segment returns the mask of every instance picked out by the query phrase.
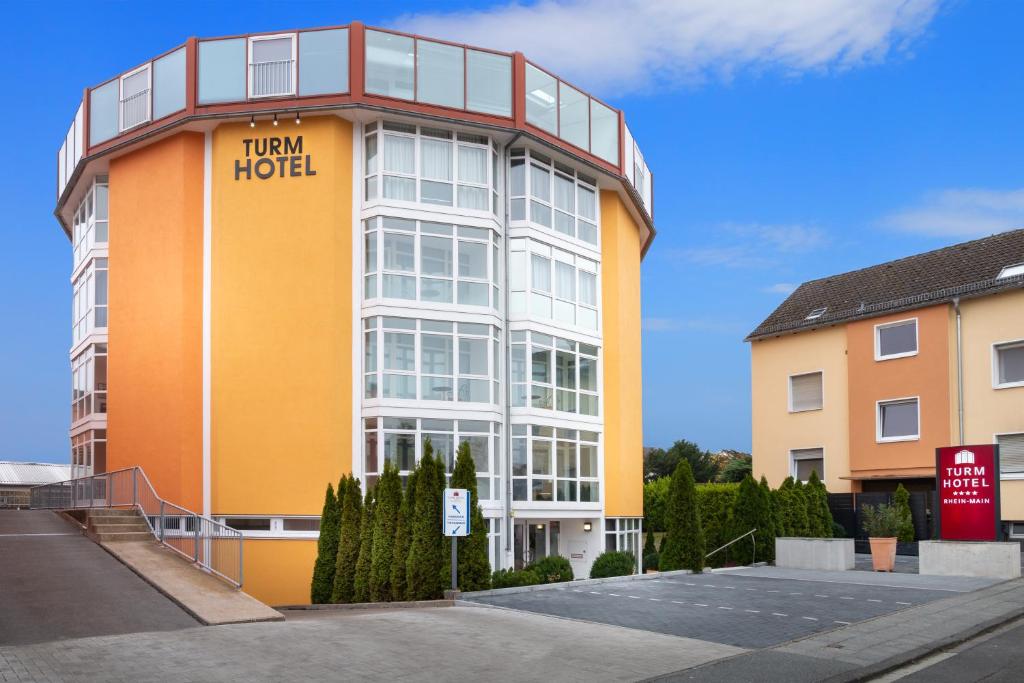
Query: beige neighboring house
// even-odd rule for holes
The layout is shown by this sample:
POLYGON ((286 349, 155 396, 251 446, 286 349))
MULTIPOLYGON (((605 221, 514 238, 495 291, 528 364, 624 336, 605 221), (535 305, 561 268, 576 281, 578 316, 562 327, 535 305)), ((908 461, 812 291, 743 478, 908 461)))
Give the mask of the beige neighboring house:
POLYGON ((62 464, 9 461, 0 461, 0 508, 28 508, 30 503, 29 496, 29 490, 34 486, 53 483, 67 480, 71 478, 71 466, 62 464))
POLYGON ((892 492, 901 482, 910 490, 935 490, 935 448, 948 445, 997 443, 1001 447, 1001 513, 1011 535, 1024 537, 1024 230, 1015 230, 874 266, 804 283, 746 338, 751 343, 753 467, 755 476, 766 475, 772 487, 791 475, 805 480, 815 469, 831 492, 892 492))

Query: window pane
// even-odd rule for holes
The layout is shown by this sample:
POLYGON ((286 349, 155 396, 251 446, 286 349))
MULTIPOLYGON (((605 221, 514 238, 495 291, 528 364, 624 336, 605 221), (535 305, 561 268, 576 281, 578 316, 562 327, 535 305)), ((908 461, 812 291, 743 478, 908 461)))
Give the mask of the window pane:
POLYGON ((374 331, 365 333, 365 366, 364 371, 369 372, 374 372, 377 368, 376 353, 377 355, 377 333, 374 331))
POLYGON ((505 116, 511 116, 511 57, 472 50, 467 50, 467 108, 474 111, 505 116))
POLYGON ((426 275, 438 275, 448 277, 453 276, 453 240, 448 238, 421 236, 421 272, 426 275))
POLYGON ((574 301, 576 300, 576 269, 571 265, 559 261, 555 261, 555 293, 558 298, 574 301))
POLYGON ((804 458, 796 461, 796 477, 802 481, 809 481, 812 470, 821 478, 824 473, 824 462, 822 458, 814 459, 804 458))
POLYGON ((532 483, 532 500, 537 501, 553 501, 553 482, 550 480, 538 480, 534 479, 532 483))
POLYGON ((365 75, 365 92, 370 93, 411 100, 414 94, 414 42, 412 38, 370 30, 365 31, 365 52, 366 56, 365 75))
POLYGON ((486 339, 475 339, 459 338, 459 373, 483 376, 488 376, 488 364, 487 351, 488 343, 486 339))
POLYGON ((460 443, 465 442, 469 444, 470 452, 473 458, 477 473, 484 474, 490 471, 488 444, 490 438, 486 436, 460 436, 460 443))
POLYGON ((551 352, 546 350, 535 350, 532 354, 532 364, 531 379, 535 382, 539 382, 547 384, 551 384, 551 371, 550 364, 551 352))
POLYGON ((556 476, 562 478, 576 478, 577 474, 576 451, 576 444, 572 442, 558 441, 556 448, 557 453, 556 476))
POLYGON ((397 375, 385 373, 383 376, 383 398, 416 399, 416 377, 413 375, 397 375))
POLYGON ((185 108, 186 77, 185 72, 185 49, 181 48, 159 59, 154 62, 153 85, 153 120, 158 119, 185 108))
POLYGON ((1009 346, 998 349, 998 380, 1000 384, 1024 382, 1024 345, 1018 346, 1009 346))
POLYGON ((421 372, 425 374, 438 375, 452 375, 454 371, 453 339, 449 336, 423 334, 421 338, 421 372))
POLYGON ((421 400, 453 401, 454 395, 453 382, 451 377, 423 377, 421 380, 421 400))
POLYGON ((583 415, 596 416, 598 415, 598 398, 597 396, 580 393, 579 396, 579 413, 583 415))
POLYGON ((415 144, 414 138, 391 135, 384 135, 384 152, 383 159, 384 163, 383 170, 411 175, 415 173, 415 144))
POLYGON ((299 34, 299 94, 303 96, 332 93, 348 92, 348 58, 349 54, 347 29, 332 30, 312 31, 299 34))
POLYGON ((619 164, 619 132, 618 115, 615 111, 591 99, 590 113, 591 119, 591 152, 597 156, 613 164, 619 164))
POLYGON ((367 273, 374 273, 377 269, 377 232, 373 231, 365 234, 365 256, 364 271, 367 273))
POLYGON ((452 180, 452 167, 453 159, 452 142, 425 138, 421 140, 421 173, 422 177, 433 180, 441 180, 448 181, 452 180))
POLYGON ((382 296, 388 298, 393 298, 415 300, 416 296, 415 278, 411 276, 402 276, 385 274, 382 279, 382 296))
POLYGON ((557 87, 555 78, 529 64, 526 64, 526 121, 552 134, 557 135, 557 115, 555 106, 556 100, 557 87))
POLYGON ((458 284, 458 303, 462 305, 488 306, 488 292, 489 286, 485 283, 477 283, 460 281, 458 284))
MULTIPOLYGON (((109 139, 118 134, 119 85, 117 79, 90 91, 89 124, 89 140, 92 145, 109 139)), ((201 50, 206 43, 200 43, 201 50)), ((244 62, 240 68, 244 69, 244 62)))
POLYGON ((582 149, 589 149, 589 124, 588 97, 562 82, 559 89, 560 104, 559 110, 560 138, 582 149))
POLYGON ((487 201, 488 191, 484 188, 470 187, 460 185, 458 188, 458 206, 464 208, 476 210, 488 210, 488 205, 487 201))
POLYGON ((415 436, 411 434, 384 433, 384 461, 390 462, 403 471, 415 469, 415 436))
POLYGON ((559 388, 576 389, 576 355, 570 352, 556 351, 556 357, 555 372, 556 384, 559 388))
POLYGON ((513 481, 513 501, 527 501, 527 479, 518 479, 513 481))
POLYGON ((897 325, 877 328, 879 349, 879 353, 881 357, 898 354, 911 353, 917 351, 917 341, 916 322, 910 322, 897 325))
POLYGON ((881 404, 882 437, 887 438, 918 435, 917 400, 904 402, 885 404, 881 404))
POLYGON ((459 277, 470 277, 483 279, 487 279, 487 245, 482 243, 468 242, 460 240, 458 257, 459 261, 459 277))
POLYGON ((536 290, 547 292, 551 292, 551 275, 550 260, 544 257, 535 254, 531 254, 532 268, 532 288, 536 290))
POLYGON ((599 502, 599 482, 580 482, 579 489, 580 495, 579 502, 599 502))
POLYGON ((419 39, 416 46, 417 52, 417 99, 422 102, 463 109, 463 89, 464 85, 463 68, 463 48, 419 39))
POLYGON ((526 195, 525 180, 525 172, 526 166, 524 160, 520 159, 513 159, 510 164, 510 172, 509 176, 510 188, 510 196, 516 197, 526 195))
POLYGON ((415 371, 415 335, 402 333, 384 332, 383 365, 384 369, 411 371, 415 371))
POLYGON ((579 448, 580 456, 580 477, 598 477, 597 452, 597 446, 585 444, 581 444, 579 448))
POLYGON ((526 356, 525 345, 517 344, 511 347, 511 360, 510 369, 512 382, 526 382, 526 356))
POLYGON ((542 440, 534 440, 532 444, 532 467, 531 472, 535 475, 549 475, 552 473, 551 466, 551 442, 542 440))
POLYGON ((415 238, 411 235, 403 235, 391 233, 384 233, 383 240, 383 269, 388 270, 393 270, 409 272, 413 272, 415 268, 415 238))
POLYGON ((459 181, 481 184, 487 184, 487 150, 482 148, 468 147, 464 145, 458 145, 459 181))
POLYGON ((525 476, 527 473, 527 439, 512 439, 512 476, 525 476))
POLYGON ((453 284, 451 280, 424 278, 420 279, 420 292, 421 300, 426 301, 448 303, 452 303, 453 299, 453 284))
POLYGON ((200 41, 198 48, 199 73, 198 82, 198 102, 202 104, 245 100, 247 83, 246 74, 246 39, 241 38, 224 40, 200 41))
POLYGON ((421 201, 424 203, 447 206, 453 205, 453 186, 449 183, 423 180, 421 183, 421 201))
POLYGON ((532 196, 543 201, 549 202, 551 198, 550 177, 550 171, 537 165, 531 164, 530 169, 530 191, 532 196))
POLYGON ((577 191, 578 209, 579 215, 592 221, 596 221, 596 197, 594 191, 581 185, 577 185, 577 191))
POLYGON ((790 378, 791 388, 790 386, 792 407, 792 411, 820 410, 823 405, 822 380, 822 372, 794 376, 790 378))
POLYGON ((580 367, 579 376, 580 389, 588 391, 597 391, 597 373, 596 360, 585 357, 579 357, 579 364, 580 367))
POLYGON ((488 380, 476 379, 472 379, 460 377, 458 381, 458 400, 464 402, 476 402, 485 403, 490 401, 489 384, 488 380))
POLYGON ((593 306, 597 306, 596 278, 595 274, 584 271, 579 271, 579 303, 593 306))

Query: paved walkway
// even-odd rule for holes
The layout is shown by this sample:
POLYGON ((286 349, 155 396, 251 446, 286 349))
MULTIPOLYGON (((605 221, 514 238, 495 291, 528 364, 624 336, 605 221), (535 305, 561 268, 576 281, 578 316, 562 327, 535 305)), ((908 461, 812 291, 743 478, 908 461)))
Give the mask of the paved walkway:
POLYGON ((395 610, 311 611, 291 614, 287 621, 205 627, 168 633, 142 633, 18 647, 0 647, 0 680, 9 681, 257 681, 468 681, 632 681, 744 653, 742 649, 683 638, 492 608, 462 607, 395 610))
POLYGON ((76 527, 53 512, 42 511, 0 510, 0 645, 35 643, 103 634, 116 634, 143 631, 166 631, 198 626, 198 622, 81 533, 76 527))

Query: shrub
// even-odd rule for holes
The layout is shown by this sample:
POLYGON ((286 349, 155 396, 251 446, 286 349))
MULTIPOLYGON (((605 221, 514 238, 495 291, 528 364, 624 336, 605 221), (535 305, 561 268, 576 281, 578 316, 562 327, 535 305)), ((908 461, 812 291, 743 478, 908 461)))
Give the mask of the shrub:
MULTIPOLYGON (((733 538, 730 520, 740 485, 732 483, 711 483, 696 485, 697 507, 706 550, 720 547, 733 538)), ((723 566, 727 555, 722 551, 705 560, 706 564, 714 567, 723 566)))
POLYGON ((862 514, 862 526, 867 536, 877 538, 896 537, 900 528, 901 520, 898 510, 894 507, 883 503, 876 506, 864 505, 861 510, 862 514))
POLYGON ((688 461, 681 460, 672 478, 665 522, 667 527, 668 539, 665 550, 661 555, 659 568, 663 571, 679 569, 689 569, 698 573, 703 571, 705 548, 705 544, 698 513, 693 475, 688 461))
POLYGON ((633 554, 623 551, 606 551, 596 558, 590 570, 590 578, 603 578, 632 575, 636 568, 636 559, 633 554))
POLYGON ((832 524, 832 538, 846 538, 846 530, 842 525, 837 522, 833 521, 832 524))
POLYGON ((807 514, 807 506, 802 482, 797 481, 791 476, 785 479, 780 489, 784 517, 788 535, 796 537, 805 537, 809 535, 809 520, 807 514))
POLYGON ((546 557, 530 565, 526 568, 535 572, 540 580, 540 583, 553 583, 571 581, 574 577, 570 562, 562 556, 555 555, 546 557))
POLYGON ((658 551, 657 550, 655 543, 653 531, 648 526, 645 538, 645 542, 643 548, 643 557, 658 551))
POLYGON ((893 506, 897 511, 900 517, 900 523, 897 535, 898 541, 906 543, 915 541, 915 535, 912 512, 909 504, 910 496, 909 492, 904 488, 902 484, 899 484, 893 498, 893 506))
POLYGON ((493 589, 535 585, 541 584, 540 578, 534 570, 528 568, 520 570, 503 569, 494 572, 491 578, 491 585, 493 589))
POLYGON ((752 476, 752 459, 749 457, 739 457, 728 462, 725 466, 719 473, 717 478, 719 482, 740 483, 747 476, 752 476))
POLYGON ((349 477, 344 487, 345 489, 341 504, 340 537, 331 602, 336 603, 351 603, 354 599, 354 582, 360 542, 361 496, 359 480, 349 477))
POLYGON ((664 511, 668 498, 671 477, 662 477, 646 483, 643 488, 644 504, 644 526, 651 530, 659 532, 665 531, 664 511))
POLYGON ((353 598, 354 602, 368 602, 370 598, 370 587, 374 517, 374 500, 372 488, 368 486, 363 505, 360 526, 360 539, 359 552, 356 567, 354 582, 353 598))
POLYGON ((332 484, 328 483, 320 524, 320 532, 317 547, 317 552, 311 585, 311 603, 316 604, 329 603, 333 586, 339 536, 339 512, 338 503, 332 484))
MULTIPOLYGON (((464 441, 459 445, 451 483, 452 488, 466 488, 470 493, 471 510, 470 535, 458 539, 458 566, 457 579, 460 590, 467 591, 485 590, 490 587, 491 572, 490 568, 486 520, 483 515, 479 500, 477 488, 476 468, 468 442, 464 441)), ((443 539, 445 548, 449 547, 450 539, 443 539)), ((450 559, 447 566, 450 572, 450 559)))
POLYGON ((643 555, 642 563, 643 569, 645 571, 649 569, 658 569, 660 561, 659 553, 657 551, 643 555))
POLYGON ((370 600, 376 602, 392 600, 391 587, 391 567, 394 556, 396 531, 399 509, 402 502, 402 493, 401 482, 397 469, 387 460, 383 472, 375 487, 376 505, 374 517, 370 581, 370 600))

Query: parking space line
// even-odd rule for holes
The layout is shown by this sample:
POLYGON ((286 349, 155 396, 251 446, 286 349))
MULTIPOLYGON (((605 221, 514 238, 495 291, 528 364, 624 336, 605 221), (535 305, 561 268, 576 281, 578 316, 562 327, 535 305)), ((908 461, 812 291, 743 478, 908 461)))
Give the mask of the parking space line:
POLYGON ((788 615, 783 613, 772 613, 773 616, 784 617, 788 617, 788 615))
POLYGON ((781 591, 777 590, 768 590, 765 592, 772 593, 778 593, 781 591))
POLYGON ((868 603, 869 602, 881 603, 883 601, 879 599, 867 599, 868 603))
POLYGON ((789 595, 792 596, 798 595, 802 595, 802 593, 798 592, 790 592, 789 595))
POLYGON ((745 612, 750 613, 761 613, 759 612, 761 611, 757 610, 746 609, 745 612))
POLYGON ((908 602, 904 602, 896 601, 896 604, 901 605, 908 606, 912 604, 913 603, 908 602))
POLYGON ((723 588, 730 589, 735 589, 735 586, 726 586, 723 588))
POLYGON ((851 622, 845 621, 841 621, 837 620, 833 622, 833 623, 841 625, 850 625, 851 622))
POLYGON ((647 598, 651 601, 662 601, 661 599, 655 598, 647 598))
POLYGON ((755 591, 758 589, 751 588, 747 588, 744 590, 749 591, 755 591))
POLYGON ((695 603, 694 602, 695 606, 702 607, 707 607, 710 605, 699 603, 695 603))
POLYGON ((814 597, 821 598, 828 598, 829 596, 827 595, 815 594, 814 597))
POLYGON ((675 604, 685 605, 687 603, 680 601, 672 600, 671 602, 675 604))
POLYGON ((609 593, 608 595, 614 597, 620 597, 620 595, 618 594, 613 593, 609 593))
POLYGON ((813 621, 818 621, 818 619, 814 617, 804 616, 803 615, 802 619, 813 621))
POLYGON ((602 593, 595 591, 589 591, 590 594, 595 595, 602 595, 602 593))
POLYGON ((715 585, 711 584, 703 584, 703 587, 716 587, 715 585))
POLYGON ((684 585, 689 586, 696 586, 696 584, 694 583, 684 583, 684 585))
POLYGON ((726 606, 719 606, 716 608, 723 610, 733 610, 734 608, 726 606))
POLYGON ((840 596, 839 600, 840 599, 845 600, 853 600, 854 598, 850 596, 840 596))
POLYGON ((633 599, 641 599, 640 596, 637 596, 629 595, 628 598, 633 599))

